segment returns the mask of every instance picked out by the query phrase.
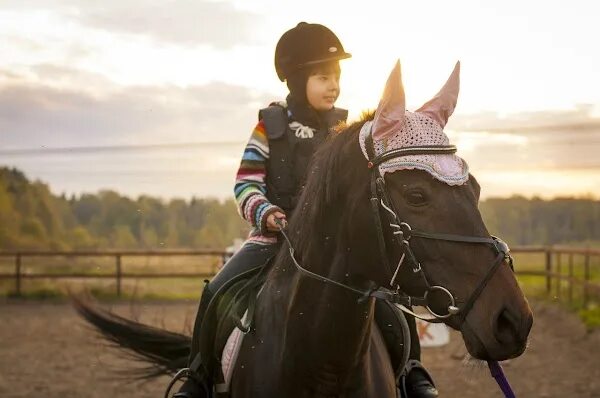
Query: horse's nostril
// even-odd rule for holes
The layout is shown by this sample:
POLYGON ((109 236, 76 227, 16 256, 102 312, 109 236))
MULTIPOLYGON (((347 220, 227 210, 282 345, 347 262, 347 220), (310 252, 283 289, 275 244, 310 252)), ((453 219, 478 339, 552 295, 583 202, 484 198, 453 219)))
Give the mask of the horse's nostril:
POLYGON ((521 331, 519 327, 520 323, 519 319, 512 312, 505 308, 499 315, 496 321, 495 334, 496 338, 500 343, 507 344, 511 344, 520 342, 521 338, 519 331, 521 331))

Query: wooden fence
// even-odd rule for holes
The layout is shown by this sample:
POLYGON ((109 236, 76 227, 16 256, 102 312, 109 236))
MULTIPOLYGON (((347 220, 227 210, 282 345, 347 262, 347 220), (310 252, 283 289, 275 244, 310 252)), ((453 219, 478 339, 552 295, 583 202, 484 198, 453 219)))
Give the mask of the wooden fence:
POLYGON ((103 278, 115 279, 117 296, 121 296, 123 279, 175 278, 195 277, 200 278, 209 278, 214 275, 226 259, 227 253, 222 250, 162 250, 158 251, 28 251, 0 252, 0 257, 14 257, 14 273, 0 273, 0 279, 14 279, 15 283, 14 296, 22 296, 22 284, 24 279, 64 279, 77 278, 90 279, 103 278), (64 257, 68 258, 89 257, 106 257, 114 259, 114 274, 95 274, 83 272, 47 273, 27 273, 22 270, 23 259, 32 257, 64 257), (217 257, 221 260, 212 268, 211 272, 190 272, 130 273, 124 272, 122 263, 125 257, 181 257, 179 256, 196 257, 217 257))
POLYGON ((593 268, 592 260, 599 264, 600 254, 600 249, 564 247, 515 247, 511 249, 511 253, 531 253, 544 254, 544 271, 516 270, 517 275, 530 276, 536 276, 545 278, 545 291, 547 295, 562 301, 574 302, 574 288, 579 288, 581 292, 581 305, 586 308, 592 300, 600 301, 600 267, 593 268), (575 266, 575 258, 583 261, 580 265, 575 266))
MULTIPOLYGON (((28 251, 0 252, 0 257, 14 258, 14 273, 0 273, 0 279, 13 279, 15 283, 14 295, 18 296, 22 295, 22 284, 25 279, 107 278, 116 280, 116 292, 119 297, 122 291, 122 280, 128 278, 184 278, 188 277, 207 278, 211 277, 225 260, 227 253, 221 250, 186 250, 176 251, 163 250, 159 251, 81 251, 70 252, 48 251, 28 251), (197 256, 201 257, 212 256, 221 259, 209 272, 201 272, 175 273, 171 272, 149 273, 132 273, 124 272, 122 263, 124 257, 165 257, 168 256, 197 256), (25 258, 36 257, 61 257, 69 258, 86 257, 108 257, 114 259, 114 274, 94 274, 82 272, 48 273, 28 273, 23 271, 22 263, 25 258)), ((571 303, 574 299, 574 287, 580 288, 582 292, 581 296, 583 307, 587 305, 593 298, 600 299, 600 281, 592 281, 594 273, 600 275, 600 269, 592 270, 592 259, 600 259, 600 249, 557 247, 514 247, 511 252, 517 255, 524 253, 543 255, 544 259, 544 270, 520 270, 518 265, 516 271, 519 275, 545 278, 545 287, 546 293, 562 300, 566 297, 571 303), (574 258, 584 259, 582 265, 575 267, 574 258)))

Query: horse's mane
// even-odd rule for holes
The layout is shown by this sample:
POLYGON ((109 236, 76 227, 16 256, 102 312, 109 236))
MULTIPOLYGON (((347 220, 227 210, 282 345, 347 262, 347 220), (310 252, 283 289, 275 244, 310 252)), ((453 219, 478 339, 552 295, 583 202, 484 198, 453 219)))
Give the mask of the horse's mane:
POLYGON ((331 265, 333 252, 339 251, 344 247, 350 247, 347 230, 352 219, 358 211, 368 211, 361 199, 369 182, 366 178, 363 184, 353 184, 358 176, 355 169, 364 168, 366 174, 366 161, 360 151, 358 135, 365 122, 373 119, 373 112, 364 112, 360 119, 348 125, 342 124, 335 129, 315 154, 308 170, 306 183, 298 202, 297 207, 290 223, 291 238, 297 252, 302 259, 313 266, 318 266, 318 263, 331 265), (340 250, 331 250, 331 245, 336 245, 340 250))

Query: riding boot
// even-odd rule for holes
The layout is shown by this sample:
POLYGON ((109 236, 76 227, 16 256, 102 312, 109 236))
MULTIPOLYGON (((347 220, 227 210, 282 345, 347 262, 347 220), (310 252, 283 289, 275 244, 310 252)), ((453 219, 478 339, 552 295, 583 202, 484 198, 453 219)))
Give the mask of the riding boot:
POLYGON ((205 313, 214 294, 210 288, 209 280, 205 280, 205 285, 201 297, 193 328, 191 347, 189 361, 190 365, 191 364, 200 350, 200 335, 201 337, 200 329, 205 317, 205 313))
POLYGON ((205 314, 213 295, 209 287, 208 281, 205 281, 205 286, 200 301, 195 321, 190 354, 188 362, 194 377, 188 378, 183 384, 173 398, 211 398, 211 382, 207 376, 201 360, 198 356, 200 351, 200 329, 205 319, 205 314))
POLYGON ((432 377, 420 362, 421 350, 419 339, 417 331, 415 318, 411 316, 406 316, 409 328, 411 341, 409 360, 399 381, 401 391, 404 398, 433 398, 438 397, 438 391, 435 386, 432 377))
POLYGON ((405 373, 400 380, 400 388, 402 392, 402 397, 411 398, 433 398, 438 397, 438 391, 433 383, 433 380, 431 376, 428 372, 418 360, 410 359, 406 366, 405 373))

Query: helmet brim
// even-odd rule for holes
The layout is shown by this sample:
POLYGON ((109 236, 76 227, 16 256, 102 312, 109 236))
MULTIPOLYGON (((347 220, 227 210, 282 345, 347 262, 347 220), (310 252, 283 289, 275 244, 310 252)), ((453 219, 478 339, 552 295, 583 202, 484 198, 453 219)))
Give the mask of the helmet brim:
POLYGON ((333 61, 337 61, 350 58, 353 56, 349 53, 344 52, 344 53, 332 55, 331 57, 320 58, 320 59, 307 62, 304 63, 297 66, 300 69, 305 67, 333 61))
MULTIPOLYGON (((353 56, 349 53, 344 52, 340 54, 336 54, 329 57, 321 58, 317 60, 310 61, 296 66, 293 70, 297 71, 303 69, 303 68, 312 66, 333 61, 337 61, 347 59, 353 56)), ((288 77, 278 71, 278 76, 280 81, 284 82, 288 77)))

